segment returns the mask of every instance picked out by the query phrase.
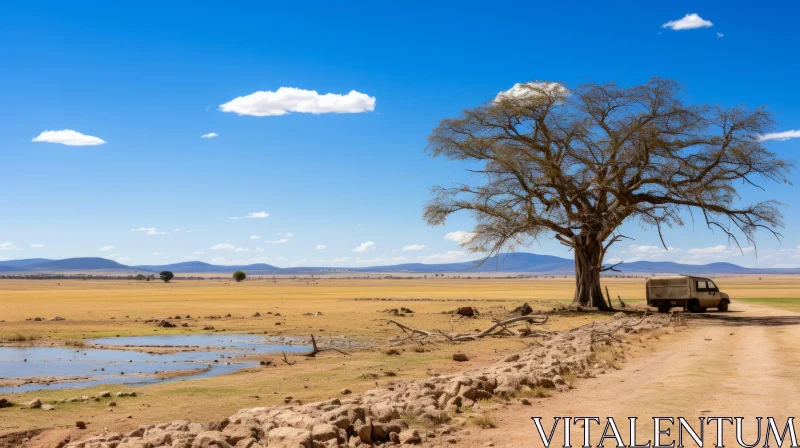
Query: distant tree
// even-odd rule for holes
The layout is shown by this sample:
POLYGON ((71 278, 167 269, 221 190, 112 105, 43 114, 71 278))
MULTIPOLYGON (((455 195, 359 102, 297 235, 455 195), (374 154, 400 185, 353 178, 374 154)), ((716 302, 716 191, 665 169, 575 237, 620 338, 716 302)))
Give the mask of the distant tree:
POLYGON ((145 278, 145 277, 142 273, 138 274, 133 278, 136 280, 144 280, 145 278))
POLYGON ((170 281, 173 277, 174 279, 174 274, 170 271, 161 271, 159 275, 161 279, 162 280, 166 283, 170 281))
POLYGON ((634 221, 655 228, 666 250, 662 228, 682 225, 688 216, 701 219, 709 229, 720 231, 739 248, 742 235, 751 246, 759 229, 778 236, 775 230, 783 225, 777 201, 767 200, 750 205, 741 203, 739 188, 748 185, 759 187, 769 182, 789 183, 792 164, 764 148, 761 136, 774 127, 770 114, 762 108, 752 109, 686 104, 677 81, 655 78, 642 85, 625 88, 612 83, 583 85, 571 90, 559 83, 535 82, 517 85, 484 104, 464 111, 460 116, 443 120, 429 137, 428 153, 471 165, 481 182, 457 185, 452 188, 434 187, 435 196, 425 207, 424 218, 430 225, 441 225, 455 212, 467 210, 478 222, 464 246, 473 252, 494 255, 551 235, 574 252, 576 276, 574 303, 608 309, 600 284, 600 273, 615 268, 602 264, 610 245, 626 237, 617 231, 623 223, 634 221))
POLYGON ((240 282, 244 280, 246 278, 246 274, 244 271, 238 270, 233 273, 232 277, 236 282, 240 282))

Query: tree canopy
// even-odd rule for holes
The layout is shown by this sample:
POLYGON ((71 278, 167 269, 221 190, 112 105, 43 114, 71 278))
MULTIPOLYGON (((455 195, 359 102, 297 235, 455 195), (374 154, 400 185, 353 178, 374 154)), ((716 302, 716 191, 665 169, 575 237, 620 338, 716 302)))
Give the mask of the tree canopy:
POLYGON ((169 282, 173 277, 174 279, 174 274, 170 271, 161 271, 159 275, 160 279, 164 281, 165 283, 169 282))
POLYGON ((471 212, 477 222, 472 237, 464 244, 471 252, 498 254, 550 234, 574 251, 576 263, 576 303, 607 308, 599 284, 600 272, 615 268, 603 265, 603 258, 610 246, 624 237, 617 230, 624 222, 634 220, 656 229, 664 247, 663 228, 684 225, 685 214, 722 233, 735 245, 754 244, 758 229, 775 234, 783 224, 778 202, 769 200, 743 205, 737 189, 742 186, 761 188, 771 182, 788 183, 792 164, 764 148, 760 137, 775 126, 768 111, 762 108, 731 107, 687 104, 677 81, 654 77, 642 86, 622 87, 614 83, 580 85, 572 91, 562 84, 546 82, 522 83, 481 105, 464 111, 459 117, 444 119, 430 135, 427 150, 431 155, 477 165, 478 183, 434 188, 434 197, 425 207, 424 218, 431 225, 442 225, 451 214, 464 210, 471 212))
POLYGON ((246 274, 244 271, 238 270, 232 274, 232 278, 237 282, 241 282, 242 281, 246 278, 246 274))

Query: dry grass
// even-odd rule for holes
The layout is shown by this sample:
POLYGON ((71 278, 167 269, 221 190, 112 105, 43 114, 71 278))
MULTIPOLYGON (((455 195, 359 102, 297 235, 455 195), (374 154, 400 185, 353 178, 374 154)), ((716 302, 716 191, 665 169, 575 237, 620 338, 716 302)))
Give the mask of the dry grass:
POLYGON ((497 425, 494 419, 489 415, 481 414, 483 415, 477 415, 473 417, 470 421, 472 424, 482 429, 488 429, 495 428, 497 425))
MULTIPOLYGON (((78 419, 91 421, 94 426, 124 432, 143 424, 182 419, 206 421, 227 417, 240 408, 282 404, 286 394, 306 402, 331 398, 345 387, 357 393, 394 380, 385 372, 394 372, 403 380, 428 377, 431 372, 446 375, 462 371, 466 366, 452 361, 453 347, 447 344, 401 347, 399 356, 385 356, 389 338, 400 335, 398 328, 386 325, 384 309, 406 307, 416 311, 413 315, 395 318, 417 328, 467 332, 490 325, 493 315, 482 311, 510 309, 525 301, 536 309, 548 309, 571 300, 573 279, 448 279, 387 280, 375 278, 367 280, 328 279, 222 281, 129 282, 125 281, 32 281, 0 280, 0 340, 31 343, 80 344, 85 338, 109 336, 202 333, 205 325, 227 332, 278 335, 346 336, 375 343, 374 349, 354 351, 350 358, 328 351, 313 359, 297 358, 297 364, 287 367, 277 355, 267 357, 273 364, 221 376, 136 387, 141 396, 119 402, 117 411, 110 414, 102 404, 64 404, 47 413, 6 409, 0 423, 0 433, 40 427, 70 427, 78 419), (143 320, 178 315, 191 315, 188 328, 157 328, 143 320), (478 319, 455 319, 447 312, 461 305, 474 305, 483 312, 478 319), (62 321, 25 321, 34 316, 66 318, 62 321), (227 316, 231 318, 207 319, 203 316, 227 316), (357 298, 379 298, 391 300, 353 300, 357 298), (321 311, 321 316, 306 315, 321 311), (119 415, 133 415, 130 420, 119 415)), ((737 297, 800 297, 800 277, 782 277, 768 280, 725 278, 716 279, 721 288, 732 295, 734 310, 737 297)), ((497 361, 520 348, 519 342, 510 338, 475 341, 458 348, 469 355, 471 368, 497 361)), ((109 385, 76 390, 57 390, 2 395, 17 403, 40 397, 44 401, 95 394, 102 390, 120 391, 122 387, 109 385)), ((607 280, 612 296, 621 295, 628 304, 644 297, 644 278, 607 280)), ((571 328, 599 319, 609 318, 608 314, 578 313, 554 316, 540 329, 550 331, 571 328)), ((613 353, 600 354, 600 359, 614 361, 613 353)))

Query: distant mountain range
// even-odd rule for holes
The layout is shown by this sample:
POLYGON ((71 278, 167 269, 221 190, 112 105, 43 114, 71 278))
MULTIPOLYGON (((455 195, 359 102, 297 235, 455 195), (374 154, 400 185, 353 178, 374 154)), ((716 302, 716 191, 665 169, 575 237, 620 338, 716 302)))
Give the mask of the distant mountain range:
MULTIPOLYGON (((246 265, 215 265, 198 261, 194 261, 164 265, 151 265, 129 266, 103 258, 71 258, 60 260, 42 259, 44 258, 0 261, 0 273, 16 274, 27 273, 62 273, 66 272, 81 273, 152 273, 167 270, 179 274, 193 273, 220 274, 230 273, 236 270, 242 270, 252 275, 319 274, 329 272, 379 273, 460 273, 467 274, 499 272, 504 273, 532 273, 550 275, 568 275, 574 273, 574 260, 554 256, 525 253, 508 253, 490 258, 479 267, 475 261, 443 264, 427 264, 415 263, 381 266, 351 268, 339 267, 302 267, 282 268, 263 263, 246 265)), ((714 263, 702 265, 695 265, 666 262, 637 261, 623 264, 617 267, 624 274, 636 273, 655 274, 800 274, 800 268, 787 269, 769 268, 748 268, 729 263, 714 263)))

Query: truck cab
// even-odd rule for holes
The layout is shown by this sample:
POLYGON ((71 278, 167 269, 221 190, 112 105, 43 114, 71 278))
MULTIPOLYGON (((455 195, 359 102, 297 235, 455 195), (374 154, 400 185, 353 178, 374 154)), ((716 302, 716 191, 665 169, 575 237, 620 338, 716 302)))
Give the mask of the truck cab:
POLYGON ((666 313, 672 308, 678 307, 693 313, 704 312, 709 308, 716 308, 721 312, 727 311, 730 303, 729 295, 720 291, 714 281, 708 278, 682 275, 662 276, 652 277, 647 280, 646 288, 647 304, 658 308, 659 312, 666 313))

